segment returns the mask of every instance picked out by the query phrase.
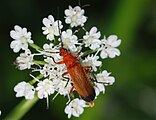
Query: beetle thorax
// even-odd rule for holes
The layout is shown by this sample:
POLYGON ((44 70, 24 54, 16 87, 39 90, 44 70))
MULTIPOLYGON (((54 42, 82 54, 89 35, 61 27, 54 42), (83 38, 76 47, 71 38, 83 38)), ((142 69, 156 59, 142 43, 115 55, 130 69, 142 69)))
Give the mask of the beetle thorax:
POLYGON ((77 64, 77 61, 73 55, 69 53, 67 53, 67 55, 63 57, 63 60, 67 67, 67 68, 71 67, 75 65, 76 62, 77 64))

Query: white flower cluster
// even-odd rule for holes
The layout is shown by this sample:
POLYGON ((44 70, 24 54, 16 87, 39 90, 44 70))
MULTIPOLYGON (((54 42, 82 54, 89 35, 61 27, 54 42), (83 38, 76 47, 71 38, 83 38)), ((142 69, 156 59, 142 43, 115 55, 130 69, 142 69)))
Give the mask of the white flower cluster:
POLYGON ((15 53, 20 52, 20 49, 24 51, 17 57, 15 62, 17 66, 20 70, 30 69, 32 74, 36 71, 40 77, 35 77, 31 75, 33 77, 33 81, 26 82, 24 81, 19 83, 13 88, 16 93, 16 97, 25 97, 25 99, 33 99, 35 96, 35 91, 38 98, 42 99, 46 98, 48 101, 48 96, 52 95, 56 96, 59 94, 65 96, 67 96, 69 100, 67 105, 65 108, 65 113, 68 114, 68 119, 72 116, 78 117, 84 112, 84 107, 88 107, 87 103, 81 98, 77 98, 73 95, 77 93, 72 93, 73 85, 70 75, 65 73, 67 73, 67 68, 65 64, 57 64, 57 62, 62 61, 62 57, 59 53, 59 49, 62 47, 68 50, 70 54, 75 55, 80 52, 79 61, 82 66, 91 66, 92 70, 87 72, 90 73, 85 72, 91 81, 95 90, 96 98, 101 92, 105 94, 105 86, 111 85, 115 82, 115 78, 111 76, 106 70, 101 71, 101 70, 98 68, 102 66, 102 60, 106 58, 114 58, 120 55, 120 51, 117 47, 120 45, 121 41, 116 35, 111 35, 107 38, 104 36, 101 40, 101 34, 96 27, 93 27, 89 30, 84 29, 84 25, 88 18, 84 14, 84 10, 77 6, 73 8, 70 5, 69 8, 65 10, 65 23, 71 25, 65 31, 61 30, 64 29, 61 20, 54 20, 54 16, 50 15, 42 20, 44 27, 42 27, 43 33, 50 42, 51 43, 46 43, 41 47, 37 46, 31 38, 31 33, 27 32, 27 28, 22 28, 16 24, 14 28, 15 30, 10 31, 10 36, 14 39, 11 43, 10 46, 15 53), (81 38, 76 34, 81 30, 85 30, 85 34, 81 38), (32 53, 31 49, 35 49, 37 53, 32 53), (79 27, 83 29, 75 29, 79 26, 79 27), (97 72, 100 70, 100 73, 94 74, 97 72))

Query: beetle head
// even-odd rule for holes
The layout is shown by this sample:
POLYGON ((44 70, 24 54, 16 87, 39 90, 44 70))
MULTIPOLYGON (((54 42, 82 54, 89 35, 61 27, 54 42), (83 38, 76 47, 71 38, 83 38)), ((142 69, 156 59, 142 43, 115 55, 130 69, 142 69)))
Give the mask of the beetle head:
POLYGON ((68 54, 67 49, 61 48, 60 49, 60 55, 62 56, 66 56, 68 54))

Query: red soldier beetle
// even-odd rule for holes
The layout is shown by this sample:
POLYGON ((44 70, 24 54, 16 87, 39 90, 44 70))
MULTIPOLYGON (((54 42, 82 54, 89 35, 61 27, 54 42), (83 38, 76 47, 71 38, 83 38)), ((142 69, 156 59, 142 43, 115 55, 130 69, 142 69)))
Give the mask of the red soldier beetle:
POLYGON ((75 56, 74 57, 71 53, 67 52, 67 50, 62 47, 60 49, 60 54, 63 58, 63 60, 59 62, 57 62, 52 58, 55 63, 60 64, 65 64, 67 68, 67 72, 65 72, 62 76, 69 74, 71 78, 72 83, 73 85, 70 91, 70 95, 74 89, 75 88, 77 92, 83 100, 84 100, 88 103, 90 107, 93 107, 94 106, 94 102, 93 101, 95 97, 95 91, 92 83, 89 77, 89 73, 88 75, 89 70, 87 69, 91 69, 91 66, 82 66, 77 60, 78 56, 79 58, 80 53, 79 53, 75 56), (88 70, 85 70, 86 69, 88 70))

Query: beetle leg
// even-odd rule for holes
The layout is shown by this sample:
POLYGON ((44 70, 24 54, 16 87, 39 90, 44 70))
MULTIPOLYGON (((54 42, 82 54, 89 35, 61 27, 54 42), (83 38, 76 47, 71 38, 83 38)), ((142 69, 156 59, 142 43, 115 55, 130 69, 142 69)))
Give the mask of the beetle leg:
POLYGON ((94 79, 91 81, 96 82, 98 83, 98 82, 95 75, 92 73, 91 74, 94 79))
POLYGON ((109 85, 109 83, 105 82, 98 82, 95 75, 91 72, 89 72, 93 69, 92 68, 91 66, 83 66, 83 68, 88 68, 86 69, 85 70, 86 73, 89 77, 89 73, 93 78, 92 80, 90 77, 91 81, 102 84, 106 84, 109 85), (89 70, 89 68, 90 68, 90 69, 89 70))
POLYGON ((67 77, 64 76, 70 73, 66 72, 62 74, 62 77, 66 79, 67 79, 67 82, 65 86, 66 88, 70 79, 71 78, 67 77))
POLYGON ((89 69, 90 72, 92 70, 92 66, 81 66, 85 69, 89 69))
POLYGON ((91 74, 93 78, 93 79, 90 80, 94 82, 95 82, 99 83, 98 82, 95 75, 91 72, 89 72, 93 69, 92 68, 91 66, 83 66, 84 69, 85 67, 85 71, 88 76, 90 76, 87 74, 91 74))
MULTIPOLYGON (((62 74, 62 76, 63 78, 68 79, 67 83, 65 87, 67 87, 68 83, 70 79, 70 78, 63 76, 69 74, 68 71, 62 74)), ((74 89, 74 86, 72 86, 71 91, 70 89, 69 95, 71 95, 74 89)))
POLYGON ((62 76, 63 78, 68 79, 70 78, 66 77, 64 76, 68 74, 69 74, 68 71, 62 74, 62 76))
POLYGON ((54 62, 54 63, 59 64, 64 64, 64 61, 62 61, 56 62, 54 58, 52 56, 52 58, 54 62))
MULTIPOLYGON (((91 72, 90 73, 92 75, 93 79, 91 79, 91 81, 102 84, 104 84, 107 85, 105 84, 109 85, 109 83, 105 82, 98 82, 95 75, 91 72)), ((88 71, 86 69, 86 73, 87 75, 87 71, 89 73, 89 69, 88 71)))
POLYGON ((69 93, 71 95, 75 87, 73 85, 69 93))
POLYGON ((73 57, 78 58, 80 56, 80 52, 77 52, 79 53, 75 56, 73 57))
POLYGON ((89 73, 91 73, 92 67, 90 66, 82 66, 85 71, 85 72, 89 77, 89 73))
POLYGON ((88 102, 85 103, 89 104, 90 107, 93 107, 94 106, 94 102, 92 101, 88 102))
POLYGON ((81 66, 84 68, 88 68, 92 69, 92 67, 90 66, 81 66))

